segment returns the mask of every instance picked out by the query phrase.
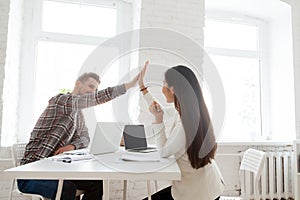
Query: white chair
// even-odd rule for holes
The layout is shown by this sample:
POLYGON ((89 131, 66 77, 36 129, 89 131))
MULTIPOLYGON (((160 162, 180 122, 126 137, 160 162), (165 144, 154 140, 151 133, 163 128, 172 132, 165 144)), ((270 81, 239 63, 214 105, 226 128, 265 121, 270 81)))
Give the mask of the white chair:
POLYGON ((259 181, 263 168, 265 161, 265 152, 250 148, 244 152, 243 158, 241 163, 239 175, 241 180, 241 188, 242 196, 244 196, 245 188, 244 179, 244 175, 243 173, 247 171, 253 174, 254 186, 254 195, 256 200, 259 200, 259 181))
POLYGON ((244 180, 245 175, 244 173, 248 172, 253 174, 254 186, 254 192, 255 200, 259 200, 259 181, 263 168, 265 161, 265 152, 250 148, 244 152, 239 171, 239 174, 241 186, 241 197, 227 197, 221 196, 220 200, 235 200, 242 199, 245 195, 245 178, 244 180))
MULTIPOLYGON (((15 167, 20 165, 20 162, 24 154, 25 150, 26 143, 18 143, 13 145, 11 150, 12 154, 13 166, 15 167)), ((9 199, 12 200, 13 193, 16 192, 23 196, 27 196, 36 198, 42 200, 51 200, 49 199, 37 194, 23 193, 19 191, 16 185, 16 181, 14 178, 12 181, 10 192, 9 199)))
MULTIPOLYGON (((12 154, 13 166, 15 167, 20 165, 20 162, 25 152, 25 148, 27 143, 18 143, 13 145, 11 150, 12 154)), ((14 191, 15 191, 20 194, 20 195, 33 197, 42 200, 51 200, 49 199, 37 194, 24 193, 20 192, 16 186, 16 180, 14 179, 13 178, 10 191, 10 195, 9 199, 12 200, 12 196, 14 191)), ((83 190, 78 190, 77 189, 76 194, 77 199, 80 199, 80 196, 85 193, 84 192, 83 190)))

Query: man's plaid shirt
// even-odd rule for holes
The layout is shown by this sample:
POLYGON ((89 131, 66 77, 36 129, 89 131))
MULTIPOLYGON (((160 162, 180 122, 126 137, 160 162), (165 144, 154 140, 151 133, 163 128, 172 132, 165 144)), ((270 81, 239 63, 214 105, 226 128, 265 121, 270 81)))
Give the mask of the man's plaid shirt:
POLYGON ((56 150, 66 145, 70 144, 74 145, 76 149, 84 148, 88 146, 90 140, 81 109, 104 103, 120 95, 124 94, 126 90, 124 85, 120 85, 115 87, 111 87, 97 92, 83 95, 63 94, 59 94, 51 98, 47 107, 38 120, 31 134, 29 142, 26 147, 25 154, 21 161, 21 164, 25 164, 48 157, 53 155, 56 150))

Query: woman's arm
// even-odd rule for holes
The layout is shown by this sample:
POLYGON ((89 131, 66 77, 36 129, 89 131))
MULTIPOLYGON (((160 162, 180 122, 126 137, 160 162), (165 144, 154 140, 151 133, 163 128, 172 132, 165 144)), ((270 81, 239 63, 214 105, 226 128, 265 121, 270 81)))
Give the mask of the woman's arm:
POLYGON ((181 155, 185 152, 185 135, 183 127, 181 123, 182 122, 177 122, 174 128, 172 129, 170 134, 168 138, 166 136, 165 127, 163 123, 157 124, 153 124, 152 130, 155 135, 156 143, 159 149, 160 156, 163 157, 168 157, 172 155, 174 155, 177 157, 181 155))
MULTIPOLYGON (((149 61, 146 61, 144 66, 140 73, 140 75, 138 81, 139 87, 142 94, 143 98, 146 102, 149 107, 153 102, 159 102, 152 96, 153 95, 149 92, 148 87, 145 86, 144 82, 144 78, 147 68, 149 64, 149 61)), ((171 107, 162 107, 160 103, 158 103, 163 111, 166 118, 174 116, 175 112, 176 112, 175 108, 170 106, 171 107)))

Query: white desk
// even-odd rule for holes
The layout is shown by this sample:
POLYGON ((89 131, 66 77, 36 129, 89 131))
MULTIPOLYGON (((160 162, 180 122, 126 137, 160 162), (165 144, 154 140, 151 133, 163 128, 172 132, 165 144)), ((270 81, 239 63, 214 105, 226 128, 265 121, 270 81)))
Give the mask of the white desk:
POLYGON ((104 199, 109 199, 109 192, 108 181, 111 180, 180 180, 181 176, 180 170, 174 159, 170 159, 166 162, 131 162, 117 161, 120 156, 120 152, 116 153, 113 153, 96 156, 97 160, 71 163, 55 162, 51 160, 47 159, 42 160, 9 169, 2 172, 4 176, 16 179, 54 179, 59 180, 58 191, 56 200, 60 199, 61 191, 63 180, 104 180, 104 199))

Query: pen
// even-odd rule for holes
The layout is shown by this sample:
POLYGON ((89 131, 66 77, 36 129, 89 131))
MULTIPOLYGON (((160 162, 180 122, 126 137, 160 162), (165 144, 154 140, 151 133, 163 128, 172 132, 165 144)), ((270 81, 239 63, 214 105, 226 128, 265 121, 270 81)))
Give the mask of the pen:
POLYGON ((158 108, 157 104, 158 105, 155 101, 155 108, 157 112, 158 112, 162 111, 158 108))
POLYGON ((62 162, 69 163, 73 162, 72 161, 72 159, 70 158, 66 158, 62 159, 62 162))
POLYGON ((86 153, 79 152, 77 153, 72 153, 64 152, 64 154, 69 155, 86 155, 86 153))
POLYGON ((72 161, 73 160, 69 157, 65 157, 61 158, 53 159, 55 161, 60 161, 66 163, 71 163, 72 161))

